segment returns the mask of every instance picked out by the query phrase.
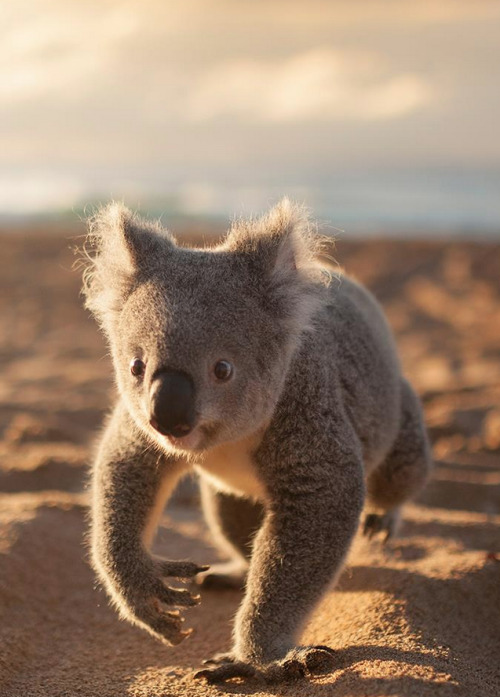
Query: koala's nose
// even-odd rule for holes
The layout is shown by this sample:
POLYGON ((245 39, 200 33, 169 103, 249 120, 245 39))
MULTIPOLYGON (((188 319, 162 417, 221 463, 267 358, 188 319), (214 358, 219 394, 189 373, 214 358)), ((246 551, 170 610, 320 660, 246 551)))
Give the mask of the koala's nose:
POLYGON ((189 375, 183 372, 174 370, 163 370, 157 374, 152 383, 151 390, 150 424, 162 435, 180 437, 187 435, 193 428, 195 421, 195 391, 193 382, 189 375))

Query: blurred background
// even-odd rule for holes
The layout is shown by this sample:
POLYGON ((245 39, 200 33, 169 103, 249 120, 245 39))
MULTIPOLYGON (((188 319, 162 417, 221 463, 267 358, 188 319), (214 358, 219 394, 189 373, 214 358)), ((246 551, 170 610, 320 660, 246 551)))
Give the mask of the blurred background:
POLYGON ((158 0, 18 0, 2 3, 0 31, 0 223, 37 218, 73 217, 87 205, 114 197, 144 211, 170 218, 200 219, 217 222, 237 214, 259 213, 284 193, 306 203, 323 222, 345 233, 495 235, 500 229, 500 88, 500 3, 496 0, 451 0, 408 2, 397 0, 237 0, 186 0, 177 3, 158 0))

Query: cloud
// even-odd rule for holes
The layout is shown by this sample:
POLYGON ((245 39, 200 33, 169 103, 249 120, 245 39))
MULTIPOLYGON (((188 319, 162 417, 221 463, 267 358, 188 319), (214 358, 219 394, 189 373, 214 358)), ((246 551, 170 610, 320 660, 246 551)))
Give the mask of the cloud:
POLYGON ((234 60, 216 65, 200 78, 188 100, 187 111, 193 121, 203 121, 236 114, 241 118, 274 122, 352 120, 394 119, 410 113, 426 105, 432 97, 432 87, 423 77, 413 73, 390 73, 379 53, 345 52, 327 47, 299 53, 280 61, 234 60))
MULTIPOLYGON (((500 161, 498 67, 498 34, 500 11, 498 0, 403 3, 399 0, 268 0, 187 0, 181 3, 145 0, 87 0, 83 3, 54 0, 17 0, 5 3, 0 26, 0 172, 7 180, 19 171, 20 200, 36 194, 21 188, 28 172, 74 177, 94 190, 111 189, 119 197, 124 187, 123 176, 165 189, 181 182, 212 182, 215 176, 245 185, 260 177, 279 182, 292 174, 301 181, 334 169, 403 166, 497 165, 500 161)), ((208 194, 197 189, 195 198, 202 201, 208 194)))
POLYGON ((0 32, 0 102, 11 108, 16 102, 34 101, 43 94, 65 95, 91 85, 93 80, 112 66, 111 58, 122 40, 134 32, 136 25, 133 14, 118 8, 108 8, 98 13, 84 6, 71 5, 69 14, 63 7, 45 7, 46 12, 22 13, 22 2, 19 14, 15 19, 13 27, 4 26, 0 32), (93 42, 89 45, 89 34, 93 42))

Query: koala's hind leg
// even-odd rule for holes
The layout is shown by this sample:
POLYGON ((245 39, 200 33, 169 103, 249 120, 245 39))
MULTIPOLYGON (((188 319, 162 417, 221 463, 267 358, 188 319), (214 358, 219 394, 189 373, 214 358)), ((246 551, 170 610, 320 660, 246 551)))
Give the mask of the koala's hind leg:
POLYGON ((225 587, 242 588, 244 584, 252 549, 253 538, 260 527, 263 519, 263 509, 262 505, 247 498, 243 498, 219 491, 207 480, 201 476, 200 481, 201 495, 204 515, 217 547, 230 558, 228 562, 212 565, 209 572, 198 575, 198 582, 206 587, 225 587))
POLYGON ((431 452, 419 400, 409 383, 403 379, 402 385, 401 426, 392 449, 382 464, 369 474, 367 483, 368 505, 369 512, 364 521, 364 534, 371 537, 380 532, 384 532, 387 540, 395 534, 399 520, 399 511, 402 504, 417 495, 428 479, 432 465, 431 452))

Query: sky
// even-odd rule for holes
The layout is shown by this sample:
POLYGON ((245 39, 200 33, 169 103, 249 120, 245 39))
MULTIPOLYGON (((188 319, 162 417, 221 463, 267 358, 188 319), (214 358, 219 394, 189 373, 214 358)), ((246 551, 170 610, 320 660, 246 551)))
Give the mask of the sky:
POLYGON ((465 207, 464 216, 483 218, 494 225, 500 218, 493 196, 500 181, 500 1, 443 0, 405 2, 401 0, 185 0, 175 3, 162 0, 3 0, 0 7, 0 214, 22 214, 74 208, 88 201, 116 197, 138 206, 157 200, 161 206, 189 213, 227 215, 261 208, 283 192, 299 197, 335 218, 335 202, 341 223, 377 216, 391 218, 391 191, 395 192, 394 211, 421 203, 427 211, 465 207), (443 191, 442 205, 434 192, 443 191))

